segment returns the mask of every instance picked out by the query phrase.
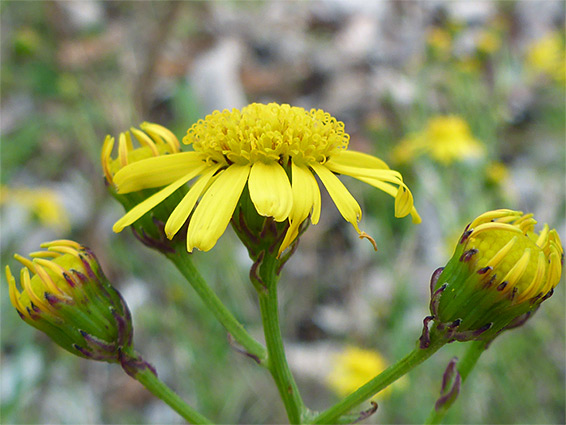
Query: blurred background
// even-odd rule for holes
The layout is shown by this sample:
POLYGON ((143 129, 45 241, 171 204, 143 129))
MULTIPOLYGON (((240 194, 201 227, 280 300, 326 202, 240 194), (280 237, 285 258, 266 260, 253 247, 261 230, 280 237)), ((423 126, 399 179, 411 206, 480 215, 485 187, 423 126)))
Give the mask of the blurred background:
MULTIPOLYGON (((18 269, 12 253, 28 254, 51 239, 69 238, 93 248, 112 282, 124 295, 133 313, 136 347, 182 397, 218 423, 281 423, 287 420, 270 375, 230 347, 223 330, 174 267, 161 256, 138 243, 128 230, 115 235, 110 228, 124 211, 106 192, 99 158, 103 139, 147 120, 167 126, 181 139, 192 123, 216 109, 240 107, 252 102, 275 102, 323 109, 345 122, 352 149, 375 154, 403 173, 423 220, 419 226, 393 216, 393 199, 355 180, 344 181, 365 211, 360 227, 377 240, 377 253, 343 220, 324 190, 321 222, 303 235, 298 251, 285 268, 280 285, 281 318, 289 361, 308 406, 322 410, 339 399, 340 383, 355 378, 334 378, 352 357, 362 379, 412 351, 428 311, 430 274, 448 261, 460 233, 474 217, 492 208, 511 208, 533 213, 566 238, 565 197, 565 13, 563 1, 406 1, 117 2, 87 1, 1 1, 1 193, 1 262, 18 269), (357 357, 347 347, 370 351, 357 357)), ((7 423, 182 423, 182 419, 115 366, 72 357, 20 320, 9 300, 5 276, 1 280, 1 421, 7 423)), ((526 326, 500 336, 481 359, 445 423, 565 423, 565 291, 563 283, 526 326)), ((195 263, 218 294, 253 334, 263 338, 254 289, 247 280, 250 260, 230 229, 211 252, 194 254, 195 263)), ((379 410, 363 423, 422 423, 439 395, 442 373, 452 356, 462 356, 466 344, 450 344, 379 398, 379 410)))

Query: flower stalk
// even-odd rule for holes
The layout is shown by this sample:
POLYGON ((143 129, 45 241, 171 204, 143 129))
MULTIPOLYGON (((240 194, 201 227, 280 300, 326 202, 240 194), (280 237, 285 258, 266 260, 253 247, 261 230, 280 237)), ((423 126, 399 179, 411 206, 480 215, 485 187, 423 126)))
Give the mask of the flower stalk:
POLYGON ((247 355, 252 358, 259 364, 265 366, 267 359, 267 352, 264 346, 256 340, 248 333, 244 327, 227 308, 210 287, 196 268, 193 263, 189 253, 182 247, 178 247, 174 251, 165 254, 173 263, 197 293, 207 307, 230 334, 233 339, 243 347, 247 355))
POLYGON ((330 424, 337 423, 340 417, 346 414, 356 407, 396 381, 426 360, 442 347, 446 344, 447 340, 439 335, 433 335, 431 342, 426 348, 416 348, 406 356, 358 389, 353 393, 335 405, 316 416, 312 422, 314 424, 330 424))
POLYGON ((252 268, 251 279, 258 292, 259 301, 268 355, 267 366, 276 384, 285 407, 290 423, 295 424, 302 423, 307 411, 287 362, 285 355, 278 314, 278 308, 277 285, 279 277, 277 272, 280 266, 279 261, 275 256, 275 252, 262 255, 256 267, 252 268))
POLYGON ((211 421, 182 400, 177 394, 162 381, 158 377, 156 372, 148 363, 143 360, 139 354, 130 349, 121 352, 121 363, 124 370, 127 374, 138 381, 150 392, 168 405, 188 422, 192 424, 211 424, 211 421))

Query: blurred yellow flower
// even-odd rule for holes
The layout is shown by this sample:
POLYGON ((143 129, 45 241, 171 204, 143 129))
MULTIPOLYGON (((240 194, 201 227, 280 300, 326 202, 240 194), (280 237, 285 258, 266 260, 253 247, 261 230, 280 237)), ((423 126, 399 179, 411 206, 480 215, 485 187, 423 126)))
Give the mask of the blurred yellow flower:
POLYGON ((486 176, 489 181, 496 184, 501 184, 509 178, 509 171, 508 167, 504 164, 500 162, 492 162, 487 165, 486 170, 486 176))
POLYGON ((545 75, 553 79, 558 82, 562 83, 566 82, 566 55, 564 35, 556 31, 557 32, 551 32, 533 43, 528 50, 526 59, 528 67, 535 73, 545 75))
POLYGON ((0 205, 15 204, 19 205, 25 209, 44 226, 53 228, 62 231, 68 231, 70 227, 69 219, 65 209, 60 202, 56 193, 52 190, 45 188, 11 188, 7 186, 0 186, 0 205))
POLYGON ((500 48, 501 44, 501 40, 499 34, 492 30, 483 30, 479 35, 476 45, 477 50, 482 53, 488 54, 492 54, 496 52, 500 48))
POLYGON ((216 111, 194 124, 188 131, 182 143, 193 145, 194 150, 149 158, 126 165, 112 177, 119 195, 147 188, 165 187, 133 208, 113 225, 114 232, 118 232, 130 225, 166 199, 179 188, 191 180, 197 178, 189 191, 168 218, 164 229, 167 237, 172 238, 188 219, 187 249, 190 253, 195 247, 206 252, 214 246, 227 227, 246 186, 255 209, 260 216, 271 217, 277 222, 289 221, 289 227, 279 250, 279 254, 297 238, 301 224, 310 216, 313 224, 317 223, 320 215, 321 197, 315 174, 319 177, 345 220, 351 223, 362 237, 369 237, 357 227, 362 214, 360 206, 335 174, 348 175, 382 190, 395 198, 395 216, 402 217, 411 214, 415 222, 421 221, 413 205, 413 198, 400 173, 390 169, 382 160, 367 154, 348 150, 349 135, 344 131, 344 124, 322 110, 311 110, 272 103, 267 105, 254 103, 242 109, 216 111))
POLYGON ((475 74, 479 74, 482 69, 482 61, 478 57, 474 56, 467 56, 454 63, 456 67, 460 72, 473 75, 475 74))
POLYGON ((435 160, 445 165, 455 162, 469 159, 483 157, 485 150, 484 146, 474 138, 466 121, 460 117, 452 115, 447 116, 440 116, 430 119, 425 129, 404 139, 395 148, 392 153, 393 159, 398 162, 407 162, 422 154, 426 154, 435 160))
POLYGON ((432 27, 428 32, 426 36, 427 43, 433 51, 441 55, 447 55, 450 51, 452 47, 452 37, 450 33, 446 30, 438 27, 432 27))
MULTIPOLYGON (((387 363, 380 353, 374 350, 368 350, 355 347, 347 347, 340 353, 336 354, 333 360, 332 368, 326 379, 328 385, 339 397, 345 397, 353 392, 386 369, 387 363)), ((389 394, 390 386, 379 393, 380 396, 389 394)))

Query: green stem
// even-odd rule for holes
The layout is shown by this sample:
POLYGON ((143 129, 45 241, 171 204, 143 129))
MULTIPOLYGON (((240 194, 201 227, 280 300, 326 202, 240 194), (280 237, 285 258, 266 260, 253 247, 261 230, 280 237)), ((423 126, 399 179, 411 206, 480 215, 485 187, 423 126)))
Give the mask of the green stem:
MULTIPOLYGON (((486 341, 472 341, 470 344, 462 360, 457 363, 457 368, 461 378, 461 385, 463 383, 475 366, 482 353, 486 350, 486 341)), ((454 402, 446 404, 437 410, 433 406, 433 408, 426 422, 427 425, 440 424, 442 420, 453 403, 454 402)))
POLYGON ((256 340, 247 332, 243 326, 233 315, 208 285, 193 264, 189 254, 184 250, 176 250, 176 253, 166 253, 167 256, 188 281, 207 307, 214 315, 230 334, 245 350, 247 355, 254 359, 260 364, 265 365, 267 358, 267 352, 264 346, 256 340))
POLYGON ((318 415, 312 422, 314 424, 329 424, 336 423, 340 417, 388 386, 403 376, 418 365, 427 359, 447 342, 441 338, 435 338, 428 347, 424 349, 418 348, 415 349, 405 357, 368 382, 353 393, 332 407, 318 415))
POLYGON ((259 278, 261 283, 258 287, 259 302, 268 354, 268 368, 277 386, 291 424, 301 424, 306 409, 286 359, 280 327, 278 313, 277 284, 278 280, 277 271, 279 264, 276 259, 268 254, 263 260, 259 270, 260 274, 259 278))
POLYGON ((158 378, 154 369, 149 363, 145 362, 139 354, 130 347, 123 349, 120 355, 120 363, 124 371, 130 376, 139 382, 154 395, 168 405, 188 422, 194 424, 213 424, 210 420, 198 412, 186 403, 172 390, 163 382, 158 378))
POLYGON ((167 404, 188 422, 194 424, 211 424, 212 422, 188 405, 175 393, 167 386, 149 369, 146 369, 137 373, 134 378, 138 381, 155 396, 167 404))

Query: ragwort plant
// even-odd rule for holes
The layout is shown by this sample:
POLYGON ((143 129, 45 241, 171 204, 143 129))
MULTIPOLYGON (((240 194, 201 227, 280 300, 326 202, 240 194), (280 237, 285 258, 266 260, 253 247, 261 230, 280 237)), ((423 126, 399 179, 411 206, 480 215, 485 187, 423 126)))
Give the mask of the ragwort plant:
MULTIPOLYGON (((115 233, 129 226, 140 241, 172 261, 245 355, 271 375, 291 423, 352 423, 366 418, 379 408, 373 398, 451 341, 469 342, 469 348, 462 361, 451 360, 443 377, 441 393, 427 422, 440 422, 482 353, 500 333, 524 324, 552 293, 562 274, 563 252, 558 233, 546 225, 537 234, 534 229, 536 221, 530 214, 504 209, 483 213, 466 226, 447 265, 434 272, 430 283, 430 315, 424 318, 422 334, 409 354, 384 370, 377 361, 374 377, 351 388, 337 378, 343 398, 322 412, 308 409, 286 359, 278 312, 278 283, 287 261, 296 250, 301 236, 311 224, 316 225, 322 213, 321 194, 316 175, 345 220, 377 249, 378 242, 360 228, 362 209, 337 175, 349 175, 394 197, 395 217, 411 216, 414 223, 421 222, 412 195, 401 174, 376 157, 348 149, 349 137, 343 124, 325 111, 274 104, 252 104, 240 110, 216 111, 191 127, 182 141, 193 150, 182 150, 177 137, 163 126, 147 123, 118 135, 117 156, 113 156, 115 138, 107 136, 100 156, 108 190, 125 208, 127 213, 114 224, 115 233), (212 290, 193 263, 192 250, 212 250, 230 223, 253 261, 249 276, 257 295, 265 339, 265 346, 253 337, 212 290)), ((154 367, 135 351, 131 315, 123 297, 109 284, 93 252, 74 241, 60 240, 41 245, 46 250, 29 254, 32 260, 16 255, 22 265, 19 288, 9 266, 6 270, 11 301, 23 321, 45 333, 65 350, 83 358, 116 363, 191 424, 213 422, 189 405, 160 380, 154 367)), ((348 371, 355 374, 356 364, 348 371)))

